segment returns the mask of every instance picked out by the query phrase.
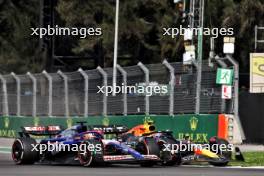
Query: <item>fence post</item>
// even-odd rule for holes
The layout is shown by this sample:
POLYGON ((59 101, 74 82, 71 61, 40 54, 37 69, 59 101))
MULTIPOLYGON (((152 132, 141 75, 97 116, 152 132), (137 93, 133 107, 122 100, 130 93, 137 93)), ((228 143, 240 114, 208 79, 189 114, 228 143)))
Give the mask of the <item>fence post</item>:
MULTIPOLYGON (((126 88, 127 84, 127 74, 125 70, 118 64, 117 63, 117 68, 121 73, 122 74, 124 87, 126 88)), ((126 90, 123 94, 123 115, 127 116, 127 93, 126 90)))
POLYGON ((33 107, 32 112, 32 116, 35 117, 36 117, 37 110, 36 105, 37 107, 36 100, 37 86, 37 82, 35 77, 29 72, 27 72, 27 74, 31 80, 33 84, 33 96, 32 109, 33 107))
POLYGON ((169 71, 170 73, 170 84, 169 82, 170 86, 170 104, 169 109, 169 113, 172 117, 174 114, 174 95, 175 79, 175 74, 174 76, 175 71, 173 67, 169 64, 167 60, 165 59, 163 62, 163 63, 169 71))
POLYGON ((9 116, 8 101, 7 89, 6 80, 2 75, 0 75, 0 79, 2 83, 3 95, 4 95, 3 100, 4 101, 3 104, 3 111, 4 109, 3 115, 8 116, 9 116))
POLYGON ((256 24, 254 29, 255 33, 255 38, 254 45, 255 43, 254 47, 254 51, 257 52, 257 46, 258 40, 257 42, 258 31, 258 27, 256 24))
POLYGON ((229 61, 230 62, 231 62, 234 67, 234 114, 237 120, 239 128, 240 128, 241 135, 243 140, 245 139, 245 134, 240 120, 239 113, 239 64, 231 55, 227 54, 226 57, 229 61))
MULTIPOLYGON (((149 71, 147 67, 143 64, 142 64, 140 61, 137 65, 141 68, 145 75, 145 80, 146 86, 149 86, 149 71)), ((145 114, 148 115, 149 115, 149 95, 148 97, 146 93, 145 98, 145 114)))
MULTIPOLYGON (((105 89, 104 89, 106 92, 107 88, 106 90, 107 82, 107 74, 99 65, 97 68, 98 72, 99 71, 103 78, 103 84, 105 89)), ((106 116, 107 114, 107 96, 105 91, 103 98, 103 115, 106 116)))
POLYGON ((11 74, 14 78, 16 82, 17 86, 17 112, 16 114, 18 117, 21 116, 21 82, 19 77, 13 72, 11 72, 11 74))
POLYGON ((52 78, 45 70, 41 73, 43 73, 46 78, 47 78, 49 87, 48 90, 48 116, 50 117, 54 116, 52 114, 53 108, 52 110, 53 101, 52 96, 53 98, 53 87, 52 78))
POLYGON ((89 82, 89 78, 87 74, 80 68, 78 70, 83 77, 85 81, 85 85, 84 90, 85 94, 84 101, 84 117, 87 117, 88 115, 88 100, 89 102, 88 96, 89 82))
POLYGON ((57 73, 62 77, 64 82, 64 86, 65 100, 64 99, 65 103, 64 101, 65 107, 65 115, 67 118, 70 117, 69 110, 69 103, 68 99, 69 101, 68 97, 69 99, 68 95, 69 97, 68 90, 68 79, 66 75, 62 72, 59 70, 57 73))

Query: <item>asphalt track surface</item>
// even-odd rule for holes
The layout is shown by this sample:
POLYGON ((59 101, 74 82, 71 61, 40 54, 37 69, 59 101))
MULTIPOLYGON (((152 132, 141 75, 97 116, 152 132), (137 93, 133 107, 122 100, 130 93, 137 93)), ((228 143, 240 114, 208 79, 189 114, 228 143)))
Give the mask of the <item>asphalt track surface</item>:
POLYGON ((139 166, 135 165, 113 165, 110 167, 96 167, 88 168, 80 166, 44 165, 25 165, 23 166, 15 165, 11 159, 10 153, 2 154, 1 152, 0 157, 0 176, 56 176, 146 176, 208 176, 264 176, 264 169, 242 168, 231 168, 209 167, 194 167, 190 166, 170 167, 166 167, 156 166, 152 168, 143 168, 139 166))

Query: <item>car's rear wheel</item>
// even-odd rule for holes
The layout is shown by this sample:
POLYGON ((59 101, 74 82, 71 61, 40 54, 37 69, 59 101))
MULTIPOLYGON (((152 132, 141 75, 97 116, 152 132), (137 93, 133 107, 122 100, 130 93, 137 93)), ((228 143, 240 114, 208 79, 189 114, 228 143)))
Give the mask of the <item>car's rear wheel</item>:
POLYGON ((36 142, 34 139, 27 137, 29 138, 19 138, 15 139, 15 140, 12 146, 12 158, 15 163, 19 165, 26 164, 34 164, 39 158, 39 152, 34 149, 34 146, 36 146, 36 142))

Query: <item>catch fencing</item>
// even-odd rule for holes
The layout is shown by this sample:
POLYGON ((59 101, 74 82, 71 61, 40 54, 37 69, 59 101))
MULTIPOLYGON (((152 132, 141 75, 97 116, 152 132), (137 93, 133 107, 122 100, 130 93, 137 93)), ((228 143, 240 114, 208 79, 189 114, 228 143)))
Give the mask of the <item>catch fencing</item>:
MULTIPOLYGON (((42 73, 34 74, 28 73, 24 75, 17 75, 14 73, 0 76, 1 81, 0 92, 0 115, 31 116, 36 117, 47 116, 51 117, 56 116, 72 117, 77 116, 116 115, 139 114, 192 114, 195 112, 196 94, 196 69, 184 66, 180 63, 169 63, 165 61, 162 64, 156 64, 144 65, 140 63, 134 66, 125 67, 117 66, 117 85, 122 85, 122 83, 126 85, 131 86, 142 84, 148 85, 152 84, 169 86, 168 94, 147 96, 143 94, 133 94, 119 93, 114 96, 98 93, 98 86, 112 85, 113 68, 100 68, 84 71, 81 69, 75 72, 67 72, 48 73, 44 71, 42 73)), ((202 86, 200 100, 200 113, 210 114, 211 113, 225 113, 226 110, 230 111, 230 108, 225 107, 226 103, 221 99, 221 86, 215 84, 216 74, 216 68, 209 67, 207 64, 203 64, 202 77, 202 86)))

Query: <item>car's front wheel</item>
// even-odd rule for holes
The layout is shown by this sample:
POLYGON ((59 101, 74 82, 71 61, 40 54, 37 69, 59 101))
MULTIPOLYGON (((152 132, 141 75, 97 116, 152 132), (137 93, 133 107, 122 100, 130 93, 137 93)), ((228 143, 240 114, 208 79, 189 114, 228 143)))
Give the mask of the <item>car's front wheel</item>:
POLYGON ((231 159, 232 155, 232 151, 229 150, 228 145, 229 147, 229 142, 227 140, 220 138, 216 137, 212 137, 210 140, 210 145, 216 144, 218 146, 218 150, 216 151, 217 155, 221 158, 220 159, 219 161, 215 161, 209 162, 211 165, 216 166, 224 166, 228 165, 228 164, 231 159), (222 147, 226 150, 221 150, 221 148, 222 147))
MULTIPOLYGON (((146 137, 145 139, 137 144, 136 149, 137 151, 144 155, 156 155, 158 158, 160 154, 160 150, 159 147, 153 138, 146 137)), ((155 161, 148 161, 146 162, 142 162, 141 165, 143 167, 151 167, 158 163, 155 161)))
POLYGON ((102 141, 98 140, 86 140, 81 143, 82 146, 85 146, 85 148, 81 147, 79 148, 83 150, 79 150, 78 153, 78 157, 79 161, 82 166, 87 166, 85 167, 104 164, 103 158, 104 152, 103 145, 102 141), (92 149, 91 151, 91 149, 88 145, 93 146, 92 149))
MULTIPOLYGON (((78 153, 78 157, 79 161, 82 166, 86 166, 86 167, 91 165, 93 160, 93 156, 91 151, 87 148, 89 147, 85 147, 85 150, 79 150, 78 153)), ((89 142, 85 141, 80 144, 83 145, 88 146, 89 144, 89 142)))

